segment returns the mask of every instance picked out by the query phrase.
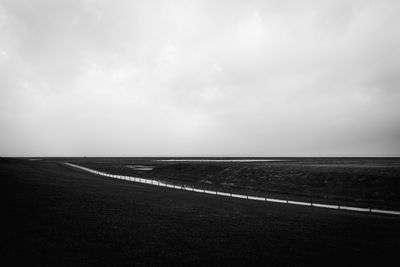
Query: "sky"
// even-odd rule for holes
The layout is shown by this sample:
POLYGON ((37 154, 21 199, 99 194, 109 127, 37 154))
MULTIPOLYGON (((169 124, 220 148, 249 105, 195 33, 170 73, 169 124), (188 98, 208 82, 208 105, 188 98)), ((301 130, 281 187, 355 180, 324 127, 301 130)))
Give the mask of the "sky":
POLYGON ((400 2, 395 0, 320 0, 312 1, 266 0, 146 1, 98 0, 0 0, 0 156, 328 156, 400 156, 400 2))

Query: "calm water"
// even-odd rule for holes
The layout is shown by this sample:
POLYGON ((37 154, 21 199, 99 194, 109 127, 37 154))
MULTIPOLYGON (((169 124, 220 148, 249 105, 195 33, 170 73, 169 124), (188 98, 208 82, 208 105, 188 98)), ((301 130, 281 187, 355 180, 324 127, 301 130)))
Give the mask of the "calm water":
POLYGON ((264 162, 283 161, 287 161, 285 160, 281 160, 263 159, 166 159, 162 160, 158 160, 156 161, 173 162, 264 162))

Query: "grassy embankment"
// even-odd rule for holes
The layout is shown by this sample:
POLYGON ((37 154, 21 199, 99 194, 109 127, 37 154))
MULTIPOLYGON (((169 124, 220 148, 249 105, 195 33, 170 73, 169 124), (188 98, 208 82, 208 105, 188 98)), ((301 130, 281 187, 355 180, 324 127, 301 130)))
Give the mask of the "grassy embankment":
POLYGON ((293 158, 288 161, 268 162, 246 162, 242 163, 210 162, 205 163, 183 162, 161 162, 153 159, 139 158, 122 158, 118 159, 112 158, 83 158, 79 159, 70 159, 75 163, 95 169, 117 174, 153 178, 191 185, 202 188, 210 188, 225 191, 297 200, 313 201, 331 204, 353 205, 365 207, 400 210, 400 159, 378 158, 293 158), (128 167, 136 164, 155 167, 152 171, 141 171, 128 167))
POLYGON ((385 216, 354 213, 240 200, 173 190, 100 177, 75 170, 51 161, 4 160, 0 160, 2 219, 4 225, 1 229, 1 261, 19 265, 24 262, 33 265, 132 265, 238 265, 305 265, 349 264, 382 266, 397 262, 400 234, 400 219, 396 216, 385 216))

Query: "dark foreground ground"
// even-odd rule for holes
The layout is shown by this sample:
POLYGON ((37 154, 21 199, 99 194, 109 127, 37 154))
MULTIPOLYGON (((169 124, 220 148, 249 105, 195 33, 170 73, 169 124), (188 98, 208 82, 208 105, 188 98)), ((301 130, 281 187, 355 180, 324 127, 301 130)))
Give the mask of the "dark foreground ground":
POLYGON ((397 266, 400 246, 400 217, 367 214, 240 200, 173 190, 94 176, 65 166, 52 160, 32 161, 13 159, 0 159, 0 184, 2 223, 0 234, 0 255, 2 262, 12 266, 27 265, 31 266, 122 265, 155 265, 159 266, 200 265, 264 265, 341 266, 397 266))

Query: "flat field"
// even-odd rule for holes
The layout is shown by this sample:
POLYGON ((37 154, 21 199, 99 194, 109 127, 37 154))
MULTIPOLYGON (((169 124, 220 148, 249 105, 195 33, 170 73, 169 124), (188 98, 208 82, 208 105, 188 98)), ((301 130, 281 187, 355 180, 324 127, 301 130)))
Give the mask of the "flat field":
MULTIPOLYGON (((325 265, 396 266, 400 244, 400 217, 331 210, 234 199, 157 187, 101 177, 70 168, 62 164, 67 159, 46 159, 34 161, 23 159, 0 159, 0 187, 3 225, 0 231, 1 260, 16 266, 27 264, 34 266, 136 265, 141 266, 212 265, 253 265, 318 266, 325 265)), ((128 165, 147 165, 149 159, 125 159, 68 159, 68 161, 95 168, 111 162, 106 168, 114 168, 116 161, 128 165)), ((169 168, 179 168, 179 164, 163 162, 158 167, 166 174, 169 168)), ((219 163, 208 166, 202 168, 222 168, 219 163)), ((150 171, 142 171, 144 175, 150 175, 150 171)), ((171 178, 175 178, 171 171, 171 178)))

